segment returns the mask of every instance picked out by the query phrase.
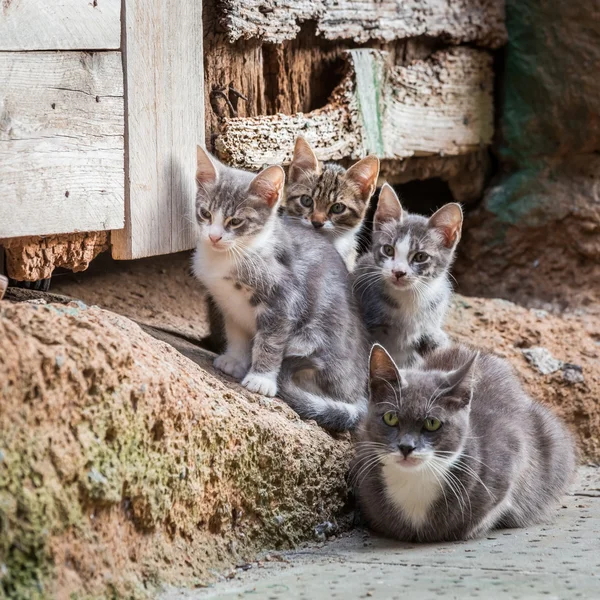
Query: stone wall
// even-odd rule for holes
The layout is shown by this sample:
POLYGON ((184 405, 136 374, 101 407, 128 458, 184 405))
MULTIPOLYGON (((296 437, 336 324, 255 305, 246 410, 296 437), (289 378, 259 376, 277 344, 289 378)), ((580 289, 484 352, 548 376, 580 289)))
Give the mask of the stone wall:
POLYGON ((469 295, 501 296, 528 305, 546 305, 555 309, 589 307, 600 300, 600 143, 600 80, 598 73, 600 66, 600 6, 597 2, 549 0, 507 0, 506 20, 509 37, 499 84, 499 134, 496 144, 501 173, 487 194, 482 207, 468 220, 457 271, 462 291, 469 295))

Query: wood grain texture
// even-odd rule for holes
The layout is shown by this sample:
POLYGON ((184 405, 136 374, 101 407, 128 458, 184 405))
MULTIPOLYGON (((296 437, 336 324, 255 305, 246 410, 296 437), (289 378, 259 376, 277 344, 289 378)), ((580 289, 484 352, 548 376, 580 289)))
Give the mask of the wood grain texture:
POLYGON ((504 23, 504 0, 219 0, 220 20, 232 42, 240 39, 259 38, 267 42, 277 43, 296 37, 303 21, 316 21, 318 34, 328 40, 351 39, 358 43, 375 39, 386 41, 424 36, 442 38, 453 44, 472 43, 485 47, 497 48, 506 42, 506 31, 504 23))
POLYGON ((0 79, 2 86, 0 97, 0 238, 7 237, 113 229, 122 228, 124 219, 124 114, 122 61, 120 52, 86 53, 9 52, 0 54, 0 79))
MULTIPOLYGON (((306 113, 324 106, 344 74, 344 52, 357 46, 351 40, 331 41, 318 36, 314 22, 304 24, 297 36, 280 44, 262 43, 260 39, 240 40, 230 44, 223 28, 219 26, 217 6, 212 1, 203 5, 204 42, 206 141, 208 147, 214 149, 212 142, 215 136, 219 134, 223 119, 234 117, 253 117, 281 113, 292 115, 298 112, 306 113), (243 94, 245 98, 238 100, 235 106, 228 106, 229 86, 243 94), (235 108, 236 114, 232 113, 231 108, 235 108)), ((422 37, 390 42, 371 41, 368 46, 388 52, 391 64, 399 65, 408 64, 416 59, 429 57, 439 46, 439 40, 422 37)))
POLYGON ((455 48, 435 53, 427 60, 415 60, 410 65, 397 67, 389 64, 387 53, 371 50, 353 50, 346 54, 347 74, 333 93, 327 105, 314 111, 287 116, 280 114, 262 117, 224 119, 222 133, 215 141, 215 147, 220 157, 233 166, 255 170, 267 163, 290 163, 295 136, 301 134, 305 136, 321 160, 330 160, 344 157, 356 159, 373 152, 383 159, 401 159, 418 156, 456 156, 474 152, 491 143, 493 132, 493 76, 491 56, 487 52, 466 48, 455 48))
POLYGON ((126 229, 111 235, 113 258, 129 259, 181 251, 194 246, 193 215, 195 192, 196 147, 204 138, 203 58, 202 51, 202 3, 188 0, 125 0, 126 67, 129 181, 126 192, 126 229))
POLYGON ((121 27, 120 22, 121 0, 3 0, 0 4, 0 50, 50 50, 119 49, 121 44, 121 27))

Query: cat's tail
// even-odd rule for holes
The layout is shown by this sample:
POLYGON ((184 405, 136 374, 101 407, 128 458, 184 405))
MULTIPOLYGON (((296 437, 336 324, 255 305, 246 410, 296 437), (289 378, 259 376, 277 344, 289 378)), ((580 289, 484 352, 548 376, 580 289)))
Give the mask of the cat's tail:
POLYGON ((355 429, 367 411, 367 401, 366 396, 355 403, 350 403, 305 390, 294 381, 292 373, 286 369, 280 374, 278 395, 305 420, 314 420, 323 428, 336 432, 342 432, 355 429))

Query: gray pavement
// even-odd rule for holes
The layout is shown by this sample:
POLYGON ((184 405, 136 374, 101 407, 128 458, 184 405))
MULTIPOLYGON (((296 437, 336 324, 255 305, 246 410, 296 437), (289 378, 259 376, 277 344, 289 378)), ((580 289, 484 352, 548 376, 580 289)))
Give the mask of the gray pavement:
POLYGON ((259 561, 222 575, 219 581, 210 587, 193 591, 174 589, 163 592, 161 600, 249 599, 282 600, 358 599, 369 598, 384 600, 412 600, 480 598, 491 599, 600 599, 600 468, 588 466, 580 469, 578 481, 557 512, 554 522, 524 529, 494 531, 485 538, 468 542, 426 545, 409 545, 386 540, 358 531, 318 545, 294 551, 265 553, 259 561))

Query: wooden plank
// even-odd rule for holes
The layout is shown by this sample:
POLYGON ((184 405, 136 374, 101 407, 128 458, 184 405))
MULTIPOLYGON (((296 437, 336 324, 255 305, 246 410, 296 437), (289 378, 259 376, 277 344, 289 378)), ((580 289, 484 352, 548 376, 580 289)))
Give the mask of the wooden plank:
POLYGON ((119 49, 121 38, 120 16, 121 12, 121 0, 4 0, 0 4, 0 50, 18 51, 23 50, 50 50, 119 49))
POLYGON ((373 153, 384 159, 400 159, 416 156, 456 156, 475 152, 491 143, 493 132, 493 81, 492 58, 487 52, 466 48, 455 48, 435 53, 427 60, 416 60, 406 66, 391 66, 385 52, 370 50, 351 50, 346 55, 348 63, 347 75, 333 93, 327 105, 315 111, 287 116, 282 114, 261 117, 224 119, 221 135, 215 139, 215 147, 221 159, 234 166, 255 170, 266 164, 290 164, 295 137, 302 133, 313 147, 321 160, 354 159, 373 153))
POLYGON ((202 28, 202 2, 184 0, 125 0, 126 88, 128 118, 128 185, 126 191, 126 229, 111 235, 113 258, 128 259, 180 251, 193 247, 195 240, 193 227, 195 190, 196 145, 204 140, 202 28))
POLYGON ((338 0, 334 2, 330 0, 220 0, 221 22, 232 41, 239 39, 259 38, 266 42, 279 43, 297 36, 302 22, 310 20, 316 22, 317 34, 327 39, 352 39, 356 42, 366 42, 373 39, 388 41, 422 36, 439 37, 454 44, 473 43, 483 47, 496 48, 505 43, 507 38, 504 22, 504 0, 338 0))
POLYGON ((113 229, 123 227, 124 216, 124 113, 122 61, 120 52, 84 53, 13 52, 0 54, 0 80, 2 84, 0 101, 0 238, 7 237, 113 229))

